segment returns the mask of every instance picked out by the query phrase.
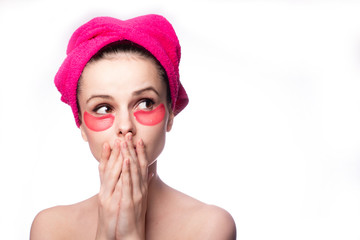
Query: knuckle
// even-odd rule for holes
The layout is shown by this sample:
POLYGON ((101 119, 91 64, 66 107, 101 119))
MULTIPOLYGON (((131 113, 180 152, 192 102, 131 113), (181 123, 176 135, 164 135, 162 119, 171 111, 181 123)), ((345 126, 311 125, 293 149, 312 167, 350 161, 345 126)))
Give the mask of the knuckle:
POLYGON ((140 195, 135 195, 134 198, 134 203, 137 205, 142 202, 142 196, 140 195))
POLYGON ((106 205, 107 199, 103 196, 104 195, 99 193, 98 200, 99 205, 103 207, 104 206, 106 205))
POLYGON ((117 177, 118 176, 118 172, 116 170, 112 169, 111 168, 111 172, 110 170, 108 177, 109 175, 110 179, 113 179, 117 177))
POLYGON ((135 166, 134 165, 133 170, 136 175, 139 173, 139 170, 137 166, 135 166))
POLYGON ((98 204, 99 208, 103 210, 102 211, 108 212, 109 213, 113 213, 117 211, 117 206, 115 204, 111 204, 111 199, 106 198, 102 197, 101 198, 99 194, 98 204))
POLYGON ((135 203, 137 204, 142 203, 145 198, 146 195, 139 191, 140 192, 134 193, 134 194, 133 198, 135 203))
POLYGON ((147 194, 148 189, 147 185, 142 185, 141 188, 142 194, 145 195, 147 194))
POLYGON ((142 160, 144 161, 139 161, 139 162, 141 169, 145 169, 149 166, 148 165, 147 161, 142 160))
POLYGON ((134 205, 131 199, 127 197, 123 198, 122 197, 121 203, 122 207, 128 208, 132 208, 134 205))
POLYGON ((100 163, 98 166, 99 171, 103 171, 105 168, 105 167, 104 163, 100 163))
POLYGON ((131 181, 129 177, 125 177, 124 180, 124 184, 125 184, 127 188, 131 188, 132 186, 131 185, 131 181))

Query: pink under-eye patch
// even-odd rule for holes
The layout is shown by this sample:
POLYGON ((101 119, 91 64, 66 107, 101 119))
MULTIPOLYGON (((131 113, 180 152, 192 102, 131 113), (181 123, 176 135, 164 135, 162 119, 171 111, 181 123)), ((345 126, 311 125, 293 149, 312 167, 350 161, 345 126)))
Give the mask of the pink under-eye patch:
POLYGON ((107 114, 103 116, 98 117, 94 116, 87 112, 84 112, 84 121, 86 126, 91 130, 96 132, 103 131, 109 128, 113 125, 114 120, 115 116, 111 114, 107 114))
POLYGON ((150 111, 139 110, 135 112, 134 113, 135 118, 140 124, 148 126, 153 126, 159 124, 164 119, 165 115, 165 109, 164 104, 160 104, 159 106, 154 109, 150 111))

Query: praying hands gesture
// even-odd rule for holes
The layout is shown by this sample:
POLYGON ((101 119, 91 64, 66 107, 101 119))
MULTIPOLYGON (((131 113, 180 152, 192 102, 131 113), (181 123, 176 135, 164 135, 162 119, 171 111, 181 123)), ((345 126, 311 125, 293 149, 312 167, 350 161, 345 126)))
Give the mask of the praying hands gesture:
POLYGON ((99 165, 99 169, 101 185, 98 197, 98 223, 96 237, 97 240, 104 239, 108 240, 113 239, 145 239, 145 219, 147 204, 148 185, 153 175, 148 176, 148 163, 146 159, 144 142, 140 139, 136 144, 136 149, 134 148, 132 140, 132 133, 128 133, 123 141, 116 140, 111 150, 108 143, 104 143, 99 165))

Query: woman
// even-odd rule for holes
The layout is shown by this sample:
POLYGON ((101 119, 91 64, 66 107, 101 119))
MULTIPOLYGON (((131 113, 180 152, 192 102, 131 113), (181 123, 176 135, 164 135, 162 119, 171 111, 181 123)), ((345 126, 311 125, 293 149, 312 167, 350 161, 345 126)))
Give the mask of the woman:
POLYGON ((125 21, 107 17, 95 18, 77 29, 70 40, 67 51, 67 57, 55 77, 55 84, 62 95, 61 100, 71 106, 77 124, 84 140, 88 142, 92 154, 99 162, 99 170, 101 186, 98 194, 82 202, 67 206, 59 206, 44 210, 35 217, 31 231, 31 239, 187 239, 236 239, 235 224, 230 214, 221 208, 207 205, 169 187, 157 175, 157 158, 164 148, 166 132, 171 130, 174 118, 188 103, 187 95, 179 80, 180 45, 171 24, 164 18, 158 15, 146 15, 125 21))

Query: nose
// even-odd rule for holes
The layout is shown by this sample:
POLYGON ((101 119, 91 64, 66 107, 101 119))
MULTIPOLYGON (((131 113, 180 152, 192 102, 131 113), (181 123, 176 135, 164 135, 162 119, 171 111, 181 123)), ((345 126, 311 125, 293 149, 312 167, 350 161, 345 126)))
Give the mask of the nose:
POLYGON ((136 131, 134 123, 134 119, 132 116, 131 112, 127 111, 123 111, 118 114, 118 115, 115 119, 117 120, 115 120, 117 135, 120 136, 125 137, 126 134, 130 132, 134 135, 136 134, 136 131))

